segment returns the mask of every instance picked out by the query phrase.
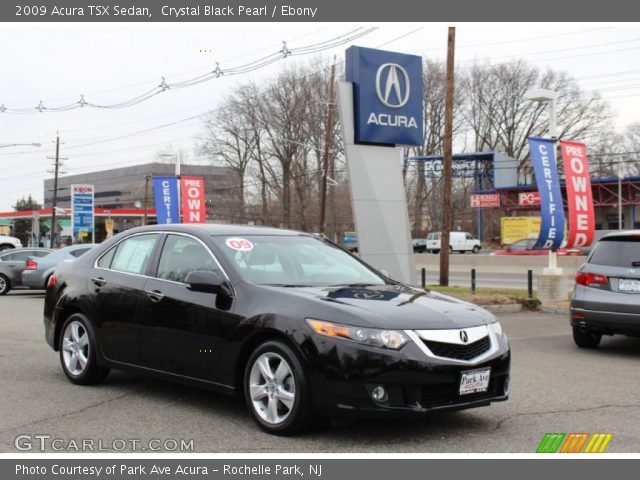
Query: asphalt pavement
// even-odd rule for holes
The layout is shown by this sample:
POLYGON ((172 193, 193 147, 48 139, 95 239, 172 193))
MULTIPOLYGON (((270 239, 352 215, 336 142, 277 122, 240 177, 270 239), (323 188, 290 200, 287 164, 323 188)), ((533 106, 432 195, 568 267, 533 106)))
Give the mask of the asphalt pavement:
POLYGON ((30 292, 12 292, 0 299, 0 452, 17 452, 14 441, 18 435, 44 435, 61 440, 58 446, 89 439, 111 445, 115 439, 139 439, 143 445, 151 439, 193 440, 193 451, 230 453, 311 452, 534 452, 546 432, 609 432, 614 434, 607 452, 640 452, 640 385, 637 381, 640 358, 640 339, 606 337, 596 351, 581 350, 574 346, 566 317, 537 313, 501 314, 499 318, 510 338, 513 356, 510 400, 487 407, 451 413, 431 414, 417 420, 365 420, 320 425, 309 433, 293 438, 274 437, 261 432, 254 424, 241 402, 234 398, 172 383, 113 371, 103 385, 88 387, 75 386, 68 381, 60 368, 58 355, 47 346, 43 337, 42 310, 43 294, 30 292))

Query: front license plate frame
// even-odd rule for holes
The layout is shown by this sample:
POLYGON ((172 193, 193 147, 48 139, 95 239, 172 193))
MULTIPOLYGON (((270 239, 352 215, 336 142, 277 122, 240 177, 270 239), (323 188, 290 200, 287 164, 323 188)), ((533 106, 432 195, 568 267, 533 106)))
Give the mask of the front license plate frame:
POLYGON ((476 393, 488 392, 491 376, 491 368, 489 367, 471 370, 463 371, 460 373, 459 392, 458 392, 460 396, 464 396, 476 393))

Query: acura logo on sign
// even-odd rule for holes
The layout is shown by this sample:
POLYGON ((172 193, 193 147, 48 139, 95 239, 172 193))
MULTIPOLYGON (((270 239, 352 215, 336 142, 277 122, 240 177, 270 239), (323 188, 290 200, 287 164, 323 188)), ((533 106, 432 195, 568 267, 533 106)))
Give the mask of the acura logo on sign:
POLYGON ((460 334, 459 332, 460 338, 463 343, 467 343, 468 341, 468 335, 466 331, 462 330, 461 329, 460 334))
POLYGON ((376 76, 376 91, 378 98, 383 105, 390 108, 401 108, 408 102, 410 95, 410 85, 409 76, 405 68, 395 63, 385 63, 378 68, 376 76), (400 77, 404 80, 401 82, 400 77), (404 95, 402 94, 404 88, 404 95))

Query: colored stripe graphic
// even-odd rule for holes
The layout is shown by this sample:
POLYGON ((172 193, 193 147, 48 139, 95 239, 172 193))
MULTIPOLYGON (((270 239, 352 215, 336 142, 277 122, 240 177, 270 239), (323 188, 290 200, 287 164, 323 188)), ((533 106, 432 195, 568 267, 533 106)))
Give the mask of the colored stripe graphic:
POLYGON ((613 435, 610 433, 595 433, 589 438, 590 434, 585 432, 571 433, 568 434, 564 433, 555 432, 551 433, 546 433, 537 448, 536 453, 603 453, 606 449, 611 440, 613 435), (583 451, 583 449, 586 443, 586 447, 583 451))
POLYGON ((559 447, 566 434, 564 433, 547 433, 543 438, 536 451, 538 453, 555 453, 559 447))

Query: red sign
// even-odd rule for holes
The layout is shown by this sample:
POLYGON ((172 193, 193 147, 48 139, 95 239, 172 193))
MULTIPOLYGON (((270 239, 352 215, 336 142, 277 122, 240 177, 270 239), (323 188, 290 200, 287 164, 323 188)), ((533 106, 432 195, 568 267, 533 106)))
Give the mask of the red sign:
POLYGON ((500 194, 472 194, 470 200, 470 204, 472 208, 498 207, 500 206, 500 194))
POLYGON ((180 179, 183 223, 205 223, 206 215, 205 202, 204 179, 201 177, 188 177, 182 176, 180 179))
POLYGON ((533 192, 519 192, 518 197, 518 205, 523 206, 529 206, 540 205, 540 193, 537 191, 533 192))
POLYGON ((586 148, 584 144, 575 142, 561 141, 560 143, 565 174, 569 217, 568 221, 569 227, 565 248, 572 248, 590 245, 593 241, 595 225, 595 218, 586 148))

